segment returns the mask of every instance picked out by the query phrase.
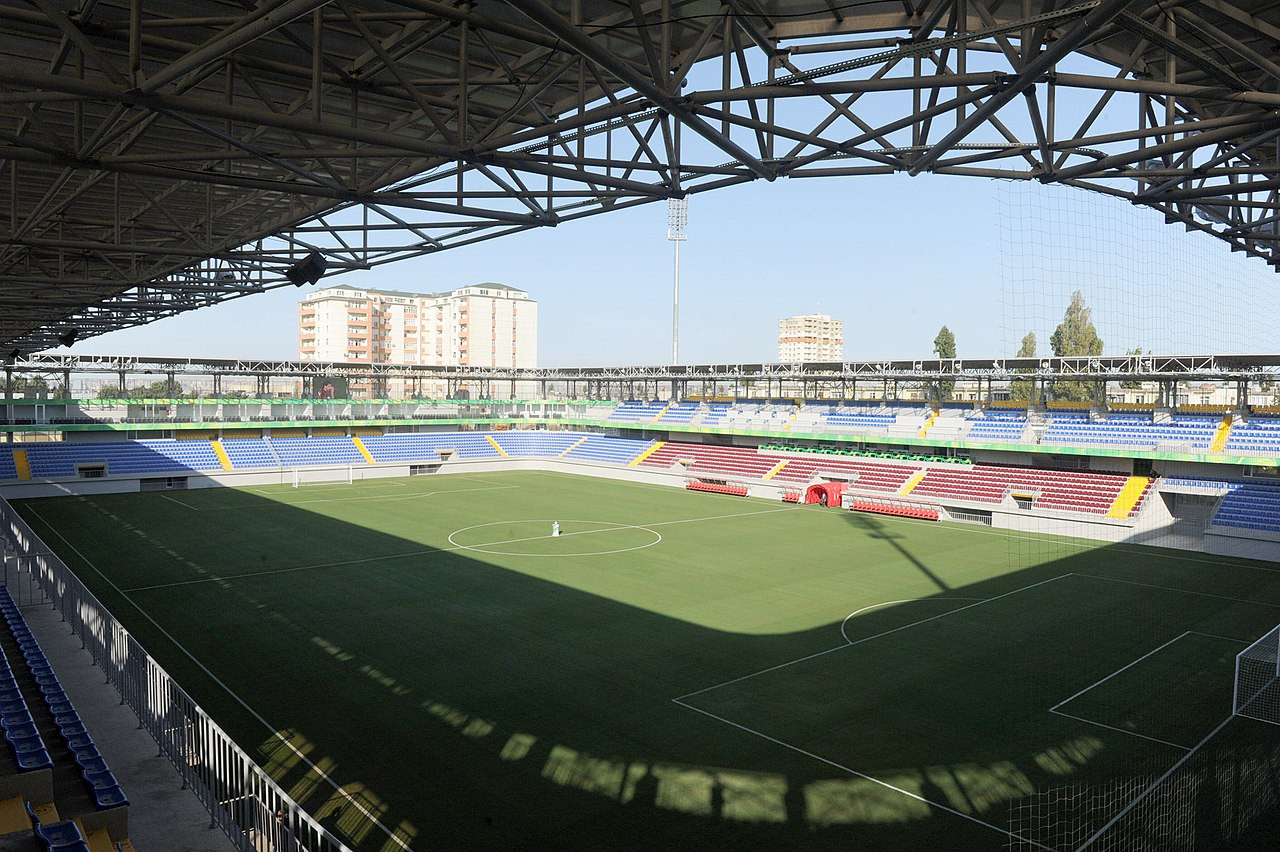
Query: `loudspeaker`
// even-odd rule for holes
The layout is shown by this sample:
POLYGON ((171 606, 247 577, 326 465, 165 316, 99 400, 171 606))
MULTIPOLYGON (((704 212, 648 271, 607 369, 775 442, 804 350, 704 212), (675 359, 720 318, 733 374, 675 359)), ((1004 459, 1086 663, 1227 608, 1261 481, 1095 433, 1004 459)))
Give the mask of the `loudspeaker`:
POLYGON ((295 286, 300 287, 304 284, 316 284, 327 269, 328 261, 319 251, 313 251, 300 261, 285 271, 285 277, 295 286))

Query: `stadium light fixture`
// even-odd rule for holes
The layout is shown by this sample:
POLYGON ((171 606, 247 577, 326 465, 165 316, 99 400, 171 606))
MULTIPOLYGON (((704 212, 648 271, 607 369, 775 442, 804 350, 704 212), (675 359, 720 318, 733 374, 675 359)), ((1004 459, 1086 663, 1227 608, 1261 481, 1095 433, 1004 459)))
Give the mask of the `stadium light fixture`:
POLYGON ((673 198, 668 199, 668 217, 667 239, 674 244, 673 321, 672 346, 672 364, 676 366, 679 362, 678 345, 679 321, 679 244, 687 238, 685 231, 688 220, 688 197, 673 198))
POLYGON ((320 251, 312 251, 304 258, 290 267, 285 272, 285 277, 298 288, 306 284, 316 284, 326 271, 329 262, 320 251))

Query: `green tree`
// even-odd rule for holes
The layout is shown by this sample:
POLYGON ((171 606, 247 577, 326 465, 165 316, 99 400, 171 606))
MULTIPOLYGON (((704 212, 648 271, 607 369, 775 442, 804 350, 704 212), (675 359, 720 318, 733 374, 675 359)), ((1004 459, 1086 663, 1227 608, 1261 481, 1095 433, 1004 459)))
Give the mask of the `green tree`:
MULTIPOLYGON (((1032 381, 1024 379, 1016 379, 1011 382, 1011 399, 1031 402, 1032 381)), ((1029 332, 1023 337, 1016 358, 1026 358, 1037 357, 1037 339, 1034 332, 1029 332)), ((1018 372, 1026 372, 1024 369, 1018 372)))
MULTIPOLYGON (((31 376, 23 375, 13 375, 11 389, 14 393, 18 393, 26 391, 47 391, 50 389, 47 381, 44 376, 38 375, 31 376)), ((0 375, 0 392, 4 391, 3 384, 3 377, 0 375)))
MULTIPOLYGON (((1092 323, 1091 309, 1086 306, 1082 292, 1077 290, 1073 293, 1061 323, 1057 326, 1050 339, 1053 354, 1058 357, 1099 356, 1103 350, 1103 342, 1092 323)), ((1099 383, 1076 381, 1061 381, 1054 384, 1054 396, 1059 399, 1082 401, 1096 399, 1101 389, 1099 383)))
MULTIPOLYGON (((943 325, 935 337, 933 344, 933 350, 938 359, 956 359, 956 344, 954 335, 947 326, 943 325)), ((945 400, 951 397, 955 386, 955 380, 946 380, 938 383, 936 387, 939 400, 945 400)))

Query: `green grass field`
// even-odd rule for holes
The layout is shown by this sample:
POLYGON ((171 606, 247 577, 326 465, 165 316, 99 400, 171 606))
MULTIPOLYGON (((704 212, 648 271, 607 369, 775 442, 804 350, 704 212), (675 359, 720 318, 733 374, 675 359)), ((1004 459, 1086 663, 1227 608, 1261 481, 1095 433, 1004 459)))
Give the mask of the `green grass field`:
POLYGON ((995 849, 1075 848, 1117 816, 1115 831, 1162 831, 1146 789, 1175 765, 1193 778, 1191 828, 1197 848, 1243 848, 1274 827, 1256 814, 1280 777, 1280 727, 1229 718, 1234 654, 1280 621, 1280 567, 1177 552, 880 517, 550 473, 506 472, 319 485, 61 498, 18 503, 22 514, 172 675, 323 823, 359 850, 399 849, 392 832, 415 848, 754 848, 995 849), (1065 791, 1081 794, 1068 832, 1058 805, 1065 791), (362 817, 335 785, 378 819, 362 817))

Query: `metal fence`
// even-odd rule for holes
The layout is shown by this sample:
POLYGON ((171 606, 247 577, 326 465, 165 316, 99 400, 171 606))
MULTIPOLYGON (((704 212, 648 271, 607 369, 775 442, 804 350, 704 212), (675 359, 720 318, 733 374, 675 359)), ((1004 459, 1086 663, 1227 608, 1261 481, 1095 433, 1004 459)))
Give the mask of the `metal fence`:
POLYGON ((7 502, 0 498, 0 533, 16 555, 7 559, 4 574, 20 604, 47 603, 57 609, 127 704, 159 746, 159 752, 176 768, 184 788, 190 788, 211 815, 210 827, 220 828, 238 849, 257 852, 340 852, 349 848, 324 829, 273 781, 260 766, 196 704, 32 530, 7 502))

